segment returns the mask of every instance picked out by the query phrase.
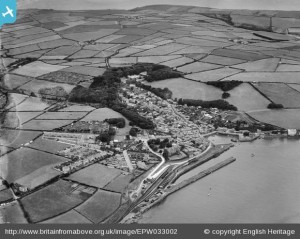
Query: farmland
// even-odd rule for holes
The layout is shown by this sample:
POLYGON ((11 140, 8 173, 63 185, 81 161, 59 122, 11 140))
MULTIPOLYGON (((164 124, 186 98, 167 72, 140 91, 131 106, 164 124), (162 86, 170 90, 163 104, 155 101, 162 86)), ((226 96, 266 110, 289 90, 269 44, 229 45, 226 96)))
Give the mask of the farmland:
MULTIPOLYGON (((2 164, 2 173, 4 173, 4 168, 8 169, 7 170, 7 175, 3 177, 9 182, 14 182, 19 179, 34 172, 34 171, 38 170, 46 165, 50 174, 53 169, 51 169, 53 165, 66 161, 64 158, 32 149, 26 148, 21 148, 6 155, 8 157, 1 157, 0 160, 2 164)), ((44 171, 39 173, 39 174, 43 175, 47 170, 42 170, 44 171)))
POLYGON ((177 78, 173 79, 170 79, 156 82, 148 83, 153 87, 164 88, 166 87, 170 89, 173 93, 173 98, 196 99, 208 100, 221 99, 222 95, 222 91, 212 86, 207 85, 203 83, 191 81, 181 78, 177 78))
POLYGON ((228 102, 236 106, 239 110, 246 111, 257 110, 262 109, 266 109, 270 101, 264 97, 258 92, 249 84, 245 83, 228 92, 230 93, 230 97, 226 99, 228 102))
POLYGON ((69 144, 65 144, 60 142, 58 142, 51 140, 44 139, 41 135, 40 137, 34 140, 33 143, 30 144, 30 148, 32 148, 44 151, 51 153, 55 153, 54 154, 61 150, 65 149, 71 146, 69 144))
POLYGON ((0 210, 0 215, 2 215, 2 218, 0 219, 0 223, 2 219, 5 222, 15 224, 26 224, 28 223, 20 206, 18 202, 14 202, 8 206, 1 207, 0 210))
MULTIPOLYGON (((175 136, 173 141, 159 145, 162 153, 177 151, 181 147, 192 155, 203 152, 209 143, 203 135, 223 127, 234 130, 240 127, 239 123, 246 125, 247 114, 261 122, 285 128, 300 129, 300 61, 299 40, 291 35, 277 33, 288 32, 291 26, 297 26, 299 19, 290 20, 283 12, 224 10, 162 5, 128 10, 72 11, 39 10, 20 11, 16 24, 3 26, 1 30, 1 71, 3 75, 0 82, 1 92, 0 153, 1 176, 19 190, 20 199, 1 210, 7 223, 28 222, 23 215, 28 215, 29 223, 101 223, 115 211, 131 192, 133 178, 142 183, 150 169, 159 163, 158 157, 149 154, 144 144, 144 139, 175 136), (111 118, 124 118, 126 127, 118 128, 117 124, 102 122, 111 118), (217 88, 223 81, 238 81, 234 89, 217 88), (268 110, 270 102, 283 105, 284 109, 268 110), (184 100, 176 103, 175 98, 184 100), (146 84, 155 88, 147 89, 146 84), (4 105, 7 94, 8 103, 4 105)), ((6 188, 0 192, 0 200, 12 199, 12 190, 6 188)), ((300 18, 296 13, 290 13, 295 17, 300 18)))
POLYGON ((75 193, 77 189, 73 187, 72 188, 73 184, 66 181, 61 180, 36 192, 28 196, 24 197, 21 201, 25 211, 28 213, 29 217, 32 222, 37 222, 42 221, 48 218, 51 218, 70 210, 89 198, 90 196, 89 194, 83 193, 80 190, 79 194, 75 193))
POLYGON ((40 222, 43 224, 88 224, 93 223, 90 221, 75 210, 71 210, 66 213, 63 214, 48 220, 40 222))
POLYGON ((266 110, 258 111, 248 112, 248 114, 259 121, 271 124, 276 125, 283 128, 296 128, 296 129, 300 127, 299 119, 300 115, 300 110, 296 109, 288 109, 284 110, 266 110))
POLYGON ((300 93, 294 89, 285 84, 269 83, 268 84, 264 83, 256 83, 258 84, 253 84, 255 88, 256 88, 270 99, 275 103, 277 104, 281 104, 286 108, 299 108, 300 106, 300 93))
POLYGON ((93 196, 84 203, 77 207, 75 210, 79 212, 90 220, 94 223, 99 223, 102 221, 111 214, 119 207, 121 195, 117 193, 107 192, 109 191, 98 190, 93 196), (94 209, 97 208, 97 210, 94 209))
POLYGON ((95 164, 95 165, 85 168, 69 176, 68 179, 77 182, 87 185, 93 186, 95 187, 102 188, 109 183, 115 178, 121 174, 121 171, 114 169, 107 168, 107 167, 100 164, 95 164))

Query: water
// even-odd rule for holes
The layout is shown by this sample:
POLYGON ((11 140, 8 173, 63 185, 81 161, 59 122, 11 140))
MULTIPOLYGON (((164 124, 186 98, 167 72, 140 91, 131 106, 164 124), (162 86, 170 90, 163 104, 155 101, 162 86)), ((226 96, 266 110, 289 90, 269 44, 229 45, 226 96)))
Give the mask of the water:
MULTIPOLYGON (((272 140, 258 140, 251 143, 241 143, 223 154, 208 165, 197 168, 187 174, 183 177, 187 178, 220 161, 228 158, 232 156, 236 157, 237 161, 223 168, 209 176, 196 182, 168 197, 163 203, 147 212, 139 223, 300 223, 300 191, 299 187, 300 179, 300 159, 299 154, 300 140, 282 139, 274 139, 272 140)), ((213 137, 214 142, 220 142, 229 141, 228 138, 213 137)))

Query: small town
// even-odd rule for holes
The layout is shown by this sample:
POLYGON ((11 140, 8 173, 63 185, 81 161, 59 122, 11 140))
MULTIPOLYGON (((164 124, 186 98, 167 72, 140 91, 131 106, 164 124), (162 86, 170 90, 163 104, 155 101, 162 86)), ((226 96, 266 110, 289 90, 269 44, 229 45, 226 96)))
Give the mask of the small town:
POLYGON ((117 9, 67 10, 49 9, 51 0, 45 8, 20 9, 15 24, 6 24, 1 27, 0 98, 0 223, 52 224, 177 223, 231 222, 235 223, 297 221, 294 210, 298 206, 299 196, 292 185, 298 180, 299 165, 297 159, 300 135, 300 85, 299 80, 300 72, 299 35, 296 27, 300 18, 297 12, 208 8, 176 5, 152 5, 124 10, 117 9))

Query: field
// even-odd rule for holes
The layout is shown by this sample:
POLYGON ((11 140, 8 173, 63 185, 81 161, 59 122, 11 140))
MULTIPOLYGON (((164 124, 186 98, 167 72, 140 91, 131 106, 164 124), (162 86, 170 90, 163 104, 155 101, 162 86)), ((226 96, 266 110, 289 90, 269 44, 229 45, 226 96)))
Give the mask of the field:
POLYGON ((91 222, 86 218, 76 211, 75 210, 71 210, 71 211, 48 220, 41 222, 43 224, 90 224, 91 222))
POLYGON ((32 97, 27 97, 26 100, 16 106, 15 108, 9 110, 12 111, 40 111, 44 110, 50 106, 51 105, 47 103, 42 101, 41 99, 32 97))
POLYGON ((26 131, 14 130, 4 129, 0 129, 1 138, 0 140, 0 144, 9 147, 14 148, 18 148, 36 138, 40 135, 42 134, 42 132, 36 131, 26 131))
POLYGON ((241 72, 241 70, 234 69, 228 68, 219 68, 221 69, 212 70, 201 72, 190 74, 186 75, 185 77, 192 80, 204 82, 211 81, 218 81, 230 76, 237 74, 241 72))
POLYGON ((65 108, 58 110, 61 112, 89 112, 93 110, 94 110, 96 109, 92 107, 87 105, 70 105, 65 108))
POLYGON ((48 81, 42 80, 37 80, 35 79, 25 84, 18 88, 20 89, 30 93, 32 92, 38 95, 39 90, 43 88, 53 88, 59 86, 63 88, 67 93, 70 93, 71 91, 75 86, 66 84, 56 83, 48 81))
POLYGON ((99 68, 83 66, 78 66, 74 67, 74 66, 62 70, 62 71, 67 72, 71 72, 85 75, 90 76, 97 76, 102 75, 105 71, 105 69, 103 68, 99 68))
POLYGON ((31 148, 32 148, 45 151, 50 153, 54 153, 54 154, 61 150, 65 149, 69 147, 70 147, 70 145, 51 140, 43 139, 41 135, 40 137, 35 140, 33 140, 35 141, 28 146, 31 148))
POLYGON ((43 166, 30 173, 23 177, 16 180, 15 183, 26 187, 29 189, 33 189, 42 185, 52 180, 61 175, 61 172, 58 171, 53 169, 54 168, 50 166, 52 165, 46 165, 48 166, 43 166))
POLYGON ((18 224, 26 224, 28 223, 20 206, 18 202, 14 202, 8 205, 0 207, 0 215, 1 215, 0 219, 0 223, 1 225, 4 221, 5 223, 18 224), (3 220, 3 222, 1 221, 3 220))
POLYGON ((122 140, 123 140, 126 135, 128 135, 130 129, 129 122, 126 118, 119 113, 108 108, 101 108, 93 111, 80 120, 83 121, 104 121, 105 119, 114 118, 124 118, 126 123, 124 128, 122 128, 118 129, 116 134, 115 139, 122 140))
POLYGON ((132 176, 130 175, 119 175, 118 177, 113 180, 107 185, 104 188, 104 189, 115 192, 122 193, 123 193, 132 178, 132 176))
POLYGON ((169 61, 174 59, 182 57, 179 55, 165 55, 163 56, 152 56, 138 57, 138 62, 141 63, 153 63, 157 64, 163 62, 169 61))
POLYGON ((172 99, 173 98, 193 99, 210 100, 221 99, 222 95, 222 91, 219 89, 215 87, 207 85, 208 84, 193 81, 184 79, 185 78, 178 78, 174 79, 171 79, 160 81, 150 83, 146 83, 153 87, 164 88, 166 87, 170 89, 173 93, 172 99))
MULTIPOLYGON (((6 117, 11 119, 15 117, 16 117, 17 121, 15 127, 10 126, 11 128, 15 128, 32 119, 42 114, 44 112, 38 112, 40 111, 34 112, 24 112, 18 111, 20 112, 8 112, 6 116, 6 117)), ((12 122, 12 120, 9 121, 12 122)))
POLYGON ((298 84, 289 84, 287 85, 294 89, 298 91, 299 93, 300 91, 300 85, 298 84))
POLYGON ((264 59, 256 61, 250 62, 249 62, 242 64, 234 65, 233 67, 235 68, 242 69, 248 72, 268 72, 266 71, 274 72, 277 68, 280 61, 280 59, 278 58, 271 58, 267 59, 264 59))
POLYGON ((98 190, 98 192, 85 202, 79 206, 75 209, 77 211, 93 222, 95 223, 99 223, 109 216, 110 215, 119 207, 120 203, 121 195, 117 193, 107 192, 109 191, 98 190))
POLYGON ((21 199, 21 202, 24 207, 24 209, 28 214, 32 222, 38 222, 58 215, 70 210, 83 202, 88 199, 89 195, 81 193, 82 194, 75 194, 71 183, 66 181, 61 180, 44 188, 25 197, 21 199))
MULTIPOLYGON (((26 148, 21 148, 6 155, 6 157, 1 157, 0 159, 2 168, 1 172, 6 180, 10 183, 15 181, 25 176, 33 173, 42 167, 47 166, 47 170, 45 167, 43 171, 39 173, 43 176, 49 169, 49 174, 51 174, 52 166, 66 161, 66 159, 61 157, 46 153, 37 150, 26 148)), ((38 176, 37 174, 33 176, 38 176)))
POLYGON ((121 174, 121 171, 116 169, 112 169, 100 164, 94 164, 70 175, 68 178, 69 179, 73 181, 92 186, 99 188, 103 188, 115 178, 121 174))
POLYGON ((186 73, 193 73, 198 72, 211 70, 215 69, 222 68, 222 66, 214 64, 207 63, 201 62, 196 62, 189 64, 178 68, 179 71, 186 73))
POLYGON ((58 119, 67 120, 77 120, 84 117, 86 114, 87 116, 87 112, 47 112, 37 117, 36 120, 60 120, 58 119))
POLYGON ((26 95, 19 94, 15 93, 11 93, 9 94, 8 95, 8 101, 6 106, 5 109, 9 109, 13 107, 14 107, 22 102, 29 97, 26 95))
POLYGON ((259 82, 278 83, 282 82, 285 83, 300 83, 300 72, 273 72, 275 73, 267 72, 245 72, 247 73, 242 73, 227 78, 226 80, 235 80, 247 82, 259 82))
POLYGON ((3 83, 6 88, 11 89, 15 89, 19 87, 32 80, 33 78, 22 76, 20 76, 12 74, 7 74, 3 79, 3 83))
POLYGON ((180 57, 182 58, 179 58, 172 60, 164 62, 161 64, 171 67, 169 68, 177 67, 193 62, 193 60, 189 58, 185 57, 180 57))
POLYGON ((256 88, 270 99, 275 103, 277 104, 281 104, 286 108, 299 108, 300 106, 300 92, 299 92, 285 84, 271 83, 256 83, 258 84, 253 84, 256 88))
POLYGON ((216 64, 225 65, 236 65, 245 62, 245 60, 243 60, 232 58, 220 56, 209 55, 209 56, 201 60, 203 62, 211 63, 216 64))
MULTIPOLYGON (((258 120, 286 128, 300 128, 300 53, 299 41, 291 35, 273 33, 268 30, 285 31, 291 27, 296 27, 300 17, 299 13, 290 12, 295 17, 294 21, 290 19, 289 13, 271 11, 220 10, 204 8, 162 5, 164 6, 150 6, 133 10, 65 11, 42 11, 33 9, 28 12, 22 12, 14 25, 4 25, 1 30, 1 49, 3 68, 3 79, 0 84, 9 93, 9 101, 5 108, 7 113, 2 111, 0 135, 0 175, 10 183, 17 183, 32 189, 62 175, 53 166, 70 160, 55 154, 70 146, 42 138, 43 131, 52 131, 79 121, 103 121, 109 118, 124 118, 122 115, 108 108, 97 109, 97 105, 84 102, 77 104, 68 102, 67 96, 75 86, 90 87, 94 77, 101 76, 109 66, 114 67, 130 65, 141 62, 166 65, 182 73, 182 77, 149 83, 152 87, 169 88, 173 93, 173 98, 199 99, 208 101, 221 99, 223 93, 220 89, 204 83, 210 81, 238 80, 244 83, 229 91, 230 96, 225 100, 237 107, 241 115, 247 113, 258 120), (283 104, 286 110, 268 110, 267 106, 272 101, 283 104), (66 92, 56 89, 39 94, 40 88, 52 88, 60 85, 66 92), (51 97, 47 100, 40 99, 47 94, 59 94, 61 98, 51 97), (266 29, 256 29, 252 24, 266 29), (234 24, 228 23, 230 17, 234 24), (270 21, 272 15, 274 21, 270 21)), ((100 223, 120 205, 121 194, 125 192, 133 176, 115 168, 108 168, 99 162, 68 175, 67 181, 62 180, 46 186, 20 199, 31 222, 60 223, 100 223)), ((3 219, 8 222, 27 222, 18 204, 4 209, 0 208, 0 213, 10 213, 9 217, 3 219)), ((129 132, 129 122, 126 118, 126 127, 117 130, 115 138, 121 141, 129 132)), ((0 191, 0 201, 11 196, 9 191, 0 191)), ((85 124, 87 130, 92 125, 85 124)))
POLYGON ((284 110, 270 110, 258 111, 248 112, 249 115, 256 119, 260 121, 278 126, 283 128, 290 129, 288 128, 295 129, 300 129, 300 120, 299 122, 300 114, 300 110, 296 109, 288 109, 284 110))
POLYGON ((21 129, 28 130, 51 130, 65 126, 72 123, 74 121, 72 120, 31 120, 20 127, 21 129))
POLYGON ((244 83, 230 91, 229 90, 230 95, 231 96, 225 100, 234 105, 239 109, 237 110, 245 111, 258 110, 263 109, 267 109, 267 107, 270 102, 269 100, 264 97, 258 92, 249 84, 248 83, 244 83))
POLYGON ((17 69, 18 70, 13 71, 13 73, 26 76, 34 77, 38 77, 51 72, 60 70, 65 68, 68 66, 59 66, 47 64, 40 61, 35 61, 37 62, 30 63, 24 66, 17 69))
POLYGON ((4 146, 0 145, 0 156, 1 156, 13 150, 14 149, 4 146))
POLYGON ((0 192, 0 203, 2 203, 11 199, 13 199, 13 195, 11 189, 5 189, 1 191, 0 192))

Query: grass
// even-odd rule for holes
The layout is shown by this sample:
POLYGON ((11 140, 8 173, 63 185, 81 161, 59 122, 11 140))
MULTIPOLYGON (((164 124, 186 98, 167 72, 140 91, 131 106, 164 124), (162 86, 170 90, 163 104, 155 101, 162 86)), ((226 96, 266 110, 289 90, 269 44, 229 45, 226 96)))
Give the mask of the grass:
POLYGON ((32 120, 27 123, 25 123, 22 127, 22 129, 31 130, 51 130, 65 126, 72 123, 74 121, 72 120, 32 120))
POLYGON ((275 103, 277 104, 281 104, 286 108, 300 108, 300 93, 294 89, 293 89, 285 84, 275 83, 256 83, 258 84, 253 84, 255 88, 256 88, 270 99, 275 103))
POLYGON ((68 177, 68 179, 87 185, 93 186, 98 188, 102 188, 109 183, 115 178, 120 175, 121 171, 116 169, 112 169, 100 164, 95 164, 90 166, 72 174, 68 177))
MULTIPOLYGON (((45 166, 48 166, 48 170, 49 171, 53 165, 64 162, 67 160, 61 157, 46 153, 37 150, 26 148, 22 148, 5 155, 7 157, 1 157, 0 159, 3 163, 1 167, 2 169, 2 174, 6 174, 5 178, 9 183, 14 182, 19 179, 24 177, 45 166), (5 173, 5 169, 8 171, 5 173)), ((47 169, 40 173, 42 177, 47 171, 47 169)), ((40 175, 35 175, 36 177, 40 175)))
POLYGON ((99 223, 109 216, 110 215, 119 207, 121 195, 117 193, 115 193, 99 190, 99 191, 83 204, 76 208, 76 211, 83 215, 93 222, 95 223, 99 223))
POLYGON ((230 97, 226 99, 228 102, 236 106, 239 110, 244 111, 266 109, 270 101, 264 97, 258 92, 249 84, 248 83, 244 83, 233 89, 233 90, 229 91, 230 95, 230 97))
POLYGON ((51 153, 57 153, 57 152, 67 148, 71 146, 70 145, 51 140, 43 139, 41 135, 40 137, 35 140, 34 142, 29 145, 29 147, 36 149, 45 151, 51 153))
POLYGON ((41 222, 43 224, 87 224, 92 222, 90 221, 75 210, 71 210, 71 211, 48 220, 41 222))
POLYGON ((106 190, 122 193, 123 193, 132 178, 132 176, 130 175, 120 175, 112 181, 106 186, 105 187, 106 190))
POLYGON ((42 132, 34 131, 26 131, 16 130, 0 129, 0 133, 1 137, 0 144, 6 146, 13 148, 17 148, 26 143, 36 138, 40 135, 42 134, 42 132))
POLYGON ((72 183, 65 181, 61 180, 36 192, 25 197, 20 200, 32 223, 42 221, 49 218, 54 217, 67 211, 77 206, 88 198, 88 194, 76 194, 72 193, 73 189, 72 187, 72 183))
POLYGON ((153 87, 164 88, 166 87, 170 89, 173 93, 173 98, 196 99, 206 100, 210 100, 221 99, 222 93, 222 91, 212 86, 207 85, 203 83, 193 81, 184 79, 182 78, 177 78, 173 79, 170 79, 156 82, 148 83, 146 83, 150 85, 153 87))
POLYGON ((258 120, 262 122, 268 123, 274 125, 284 128, 289 129, 300 129, 300 120, 299 122, 300 114, 300 110, 298 109, 283 109, 281 110, 268 110, 260 111, 248 112, 249 115, 258 120))
POLYGON ((20 206, 18 202, 14 202, 8 205, 4 206, 0 208, 0 215, 1 215, 0 219, 0 223, 2 223, 1 219, 5 220, 4 221, 4 223, 19 224, 26 224, 28 223, 20 206))
POLYGON ((0 203, 4 202, 13 198, 13 195, 11 190, 10 189, 7 189, 0 191, 0 203))

